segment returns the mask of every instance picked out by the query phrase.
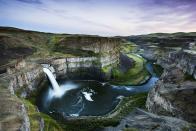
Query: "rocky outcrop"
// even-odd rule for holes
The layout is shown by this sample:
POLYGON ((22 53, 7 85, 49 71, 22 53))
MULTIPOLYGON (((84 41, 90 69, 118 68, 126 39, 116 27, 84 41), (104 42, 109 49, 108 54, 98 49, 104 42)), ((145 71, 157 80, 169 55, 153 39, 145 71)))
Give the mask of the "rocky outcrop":
POLYGON ((196 80, 196 53, 195 51, 187 50, 183 50, 185 51, 176 52, 178 53, 174 52, 173 54, 173 52, 169 54, 169 58, 168 59, 177 65, 175 66, 181 69, 182 71, 183 69, 183 72, 193 76, 196 80))
POLYGON ((193 76, 194 79, 196 79, 196 53, 195 51, 187 50, 180 50, 182 51, 174 52, 170 52, 167 56, 159 58, 157 61, 157 64, 161 65, 164 69, 168 69, 172 67, 176 67, 182 70, 183 70, 183 72, 188 74, 192 76, 193 76))
POLYGON ((146 106, 149 111, 157 114, 174 116, 192 122, 196 122, 196 111, 193 109, 196 109, 196 81, 194 80, 186 80, 186 76, 182 70, 178 68, 174 67, 173 68, 165 69, 165 70, 160 79, 156 84, 154 88, 149 92, 146 104, 146 106))
POLYGON ((20 93, 18 94, 22 96, 22 97, 26 97, 30 92, 40 87, 38 86, 43 79, 44 78, 44 74, 43 71, 42 66, 34 63, 29 63, 23 60, 19 62, 12 67, 8 67, 7 70, 7 74, 3 77, 9 79, 9 84, 8 88, 9 88, 12 94, 14 94, 15 91, 20 93))
POLYGON ((3 131, 14 131, 18 130, 25 131, 29 131, 30 129, 30 125, 29 118, 27 114, 26 109, 24 106, 24 105, 16 96, 12 95, 8 89, 7 88, 7 81, 0 79, 0 97, 1 95, 0 104, 0 130, 3 131))
POLYGON ((118 54, 120 47, 120 39, 116 38, 103 37, 95 36, 76 35, 71 35, 69 36, 64 37, 60 38, 57 39, 59 39, 57 43, 55 44, 54 49, 54 50, 65 53, 69 53, 74 54, 77 56, 84 56, 82 57, 89 56, 102 56, 107 55, 105 56, 111 55, 109 56, 120 55, 118 54))
POLYGON ((146 104, 146 106, 150 112, 163 115, 171 115, 192 122, 196 122, 196 113, 194 109, 196 108, 196 82, 195 78, 196 66, 196 55, 195 51, 187 50, 179 50, 181 51, 170 52, 169 51, 168 56, 162 57, 157 60, 157 64, 161 65, 164 69, 164 72, 157 83, 156 84, 154 88, 149 92, 148 97, 146 104))
POLYGON ((177 131, 181 131, 187 129, 187 130, 190 128, 188 123, 187 122, 173 117, 159 116, 145 111, 140 109, 136 109, 120 121, 119 125, 115 127, 107 127, 102 130, 105 131, 117 131, 126 130, 126 129, 131 131, 132 130, 152 131, 164 131, 168 130, 177 131))
POLYGON ((167 56, 168 56, 169 53, 175 51, 175 49, 162 47, 163 48, 156 46, 152 46, 146 45, 148 46, 142 46, 141 49, 142 50, 141 53, 142 51, 141 55, 148 60, 152 61, 156 61, 160 58, 167 56))

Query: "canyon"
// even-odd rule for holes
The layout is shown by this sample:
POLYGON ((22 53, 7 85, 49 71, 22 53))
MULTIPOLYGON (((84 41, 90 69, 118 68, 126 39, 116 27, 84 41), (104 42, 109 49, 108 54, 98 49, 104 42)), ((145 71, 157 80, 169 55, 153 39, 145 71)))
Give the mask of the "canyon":
POLYGON ((177 131, 189 129, 195 129, 196 115, 195 109, 196 103, 196 46, 195 42, 196 34, 192 33, 160 34, 155 34, 140 36, 118 37, 105 37, 84 35, 56 34, 30 31, 13 28, 0 27, 0 32, 0 97, 1 95, 0 110, 0 130, 44 130, 46 127, 55 130, 75 130, 76 126, 81 126, 81 130, 135 130, 175 130, 177 131), (136 86, 145 84, 154 76, 145 67, 146 61, 150 61, 155 66, 154 70, 160 74, 160 78, 150 90, 149 92, 145 93, 134 94, 128 97, 123 98, 116 108, 109 113, 102 116, 94 116, 66 117, 66 120, 57 114, 59 121, 54 119, 55 117, 40 112, 35 103, 35 99, 44 86, 48 81, 47 77, 43 71, 43 67, 47 67, 57 79, 76 80, 93 80, 123 88, 123 86, 136 86), (12 122, 12 126, 8 125, 12 122))

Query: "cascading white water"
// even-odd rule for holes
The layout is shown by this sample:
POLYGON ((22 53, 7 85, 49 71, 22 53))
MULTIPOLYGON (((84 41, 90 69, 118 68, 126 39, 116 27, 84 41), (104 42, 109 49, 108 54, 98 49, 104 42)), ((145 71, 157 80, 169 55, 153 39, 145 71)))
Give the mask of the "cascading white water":
POLYGON ((61 90, 60 89, 60 87, 57 82, 52 72, 47 68, 43 68, 43 70, 47 75, 51 83, 54 90, 55 91, 61 90))
POLYGON ((66 84, 64 84, 64 85, 60 87, 55 78, 53 74, 48 68, 44 67, 43 66, 43 71, 45 72, 49 79, 52 85, 53 89, 49 89, 48 95, 48 99, 50 99, 54 97, 60 97, 64 95, 67 91, 74 89, 78 87, 76 84, 70 82, 66 82, 66 84))

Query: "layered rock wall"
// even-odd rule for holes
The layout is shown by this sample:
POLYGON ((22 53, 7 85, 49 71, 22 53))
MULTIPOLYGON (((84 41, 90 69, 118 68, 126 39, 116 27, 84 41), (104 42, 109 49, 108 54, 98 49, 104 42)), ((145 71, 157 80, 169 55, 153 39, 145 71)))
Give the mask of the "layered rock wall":
POLYGON ((163 68, 167 69, 171 67, 176 67, 182 70, 183 70, 183 72, 193 76, 194 79, 196 79, 196 53, 195 51, 187 50, 183 50, 185 51, 174 52, 170 52, 168 56, 167 57, 163 57, 157 60, 157 63, 163 67, 163 68))
POLYGON ((97 38, 93 37, 93 38, 89 37, 81 40, 82 41, 74 41, 73 37, 71 37, 71 40, 67 41, 62 40, 58 46, 62 46, 62 50, 64 48, 72 50, 74 48, 78 48, 75 50, 86 50, 94 52, 96 55, 85 57, 87 56, 79 56, 67 57, 63 56, 59 58, 57 57, 53 58, 49 58, 48 60, 40 58, 39 60, 31 60, 31 56, 27 59, 17 60, 17 63, 7 67, 7 76, 9 76, 10 80, 9 88, 12 93, 15 91, 22 90, 25 88, 25 92, 21 95, 25 97, 30 92, 38 88, 41 81, 46 78, 43 72, 41 64, 48 64, 54 68, 54 74, 56 74, 57 78, 84 79, 106 80, 111 78, 110 72, 105 73, 101 70, 106 66, 110 66, 111 68, 118 65, 119 61, 119 57, 120 51, 119 53, 120 44, 118 40, 110 38, 105 38, 99 37, 97 38), (80 45, 83 44, 83 46, 80 45))
POLYGON ((195 61, 196 59, 195 54, 185 51, 179 51, 181 52, 176 52, 170 53, 168 57, 160 59, 157 62, 164 68, 164 72, 157 83, 156 84, 154 88, 152 88, 148 95, 146 106, 149 111, 160 115, 167 115, 172 116, 170 115, 192 122, 196 122, 196 111, 195 113, 196 105, 196 90, 195 69, 195 65, 196 65, 195 61))
POLYGON ((67 52, 65 53, 72 51, 76 55, 80 55, 78 56, 68 57, 58 58, 54 58, 47 63, 54 67, 55 70, 58 78, 59 77, 71 78, 90 79, 103 80, 110 79, 110 75, 109 71, 108 74, 104 74, 104 72, 102 72, 102 68, 106 67, 107 66, 111 66, 111 68, 116 66, 119 64, 120 50, 120 39, 103 37, 91 36, 68 36, 60 39, 56 44, 54 48, 55 49, 61 52, 67 52))
POLYGON ((112 57, 107 56, 105 57, 82 57, 68 58, 56 59, 50 62, 49 64, 54 67, 57 77, 71 77, 78 76, 82 77, 86 75, 87 79, 110 79, 108 74, 108 78, 104 77, 104 73, 102 72, 102 68, 106 66, 108 66, 115 67, 119 62, 119 58, 114 56, 112 57))
POLYGON ((4 77, 7 77, 9 80, 9 88, 12 94, 14 94, 15 91, 23 90, 24 88, 24 92, 20 92, 23 93, 19 95, 22 95, 24 97, 26 97, 27 93, 29 93, 34 90, 38 88, 38 86, 42 80, 43 80, 45 75, 44 74, 42 68, 42 66, 38 64, 33 63, 29 63, 23 60, 12 66, 7 68, 7 75, 4 77))

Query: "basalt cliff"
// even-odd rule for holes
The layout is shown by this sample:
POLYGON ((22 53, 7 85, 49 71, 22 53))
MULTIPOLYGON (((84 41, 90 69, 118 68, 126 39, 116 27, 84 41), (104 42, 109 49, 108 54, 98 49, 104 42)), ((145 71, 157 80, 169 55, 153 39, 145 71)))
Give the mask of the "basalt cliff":
POLYGON ((196 63, 196 55, 192 52, 182 51, 178 51, 180 52, 171 52, 167 58, 159 59, 157 62, 165 69, 163 74, 162 74, 160 79, 152 90, 149 92, 148 97, 146 104, 147 107, 149 111, 162 115, 169 115, 177 117, 194 123, 196 122, 195 110, 196 106, 195 102, 196 94, 196 83, 195 79, 196 63))
MULTIPOLYGON (((30 126, 31 120, 29 120, 29 115, 27 112, 33 108, 35 112, 39 111, 35 108, 26 106, 24 106, 24 101, 16 97, 16 95, 24 98, 39 90, 40 84, 42 84, 44 80, 47 80, 45 75, 43 72, 43 66, 48 66, 51 70, 55 74, 57 78, 76 79, 78 78, 82 79, 86 79, 105 80, 110 79, 111 75, 110 70, 118 65, 119 61, 120 51, 120 39, 116 38, 112 38, 95 36, 80 35, 58 34, 45 33, 22 30, 14 28, 10 28, 0 27, 0 55, 1 59, 0 64, 0 77, 1 83, 0 88, 1 99, 0 106, 4 108, 0 108, 0 130, 30 130, 30 126), (102 68, 107 67, 108 71, 104 72, 102 68), (12 126, 8 126, 11 121, 12 126)), ((42 122, 43 120, 41 116, 36 116, 39 118, 34 121, 38 124, 37 130, 42 130, 43 126, 42 122)))
POLYGON ((12 79, 9 86, 12 92, 19 87, 23 87, 27 85, 29 90, 31 90, 35 88, 43 78, 43 73, 41 65, 47 65, 54 69, 53 71, 57 77, 63 77, 71 79, 78 78, 83 79, 88 78, 92 79, 103 80, 110 79, 111 75, 109 69, 108 72, 104 72, 101 70, 105 67, 111 68, 117 66, 119 62, 120 48, 120 39, 94 36, 70 35, 42 33, 9 28, 0 28, 0 43, 1 49, 0 53, 1 59, 1 65, 0 69, 2 77, 8 77, 8 76, 12 79))
POLYGON ((163 67, 164 71, 154 88, 152 88, 148 95, 147 101, 146 102, 146 106, 149 111, 156 114, 161 115, 173 116, 182 119, 195 123, 196 117, 195 112, 195 108, 196 103, 195 99, 196 95, 196 83, 195 79, 196 69, 196 44, 195 40, 196 36, 195 33, 179 33, 169 34, 160 33, 156 34, 144 35, 139 36, 135 36, 127 37, 128 40, 135 43, 139 47, 136 51, 140 52, 142 56, 146 58, 155 62, 163 67))
POLYGON ((59 34, 47 33, 23 30, 14 28, 0 27, 0 98, 0 130, 43 130, 47 129, 56 130, 70 129, 74 130, 79 127, 86 129, 97 130, 153 130, 157 131, 164 130, 173 130, 178 131, 195 129, 196 118, 196 114, 195 110, 196 106, 196 37, 196 33, 152 34, 148 35, 124 37, 106 37, 83 35, 59 34), (138 95, 134 95, 123 99, 119 105, 110 113, 104 116, 90 117, 90 116, 66 119, 64 122, 67 124, 63 129, 62 123, 59 123, 46 114, 42 114, 33 103, 37 93, 48 80, 43 71, 43 67, 48 67, 57 79, 86 80, 95 80, 103 82, 108 82, 118 85, 142 85, 153 76, 145 68, 146 61, 162 67, 161 71, 156 68, 158 73, 160 73, 160 77, 153 88, 148 93, 142 93, 138 95))

